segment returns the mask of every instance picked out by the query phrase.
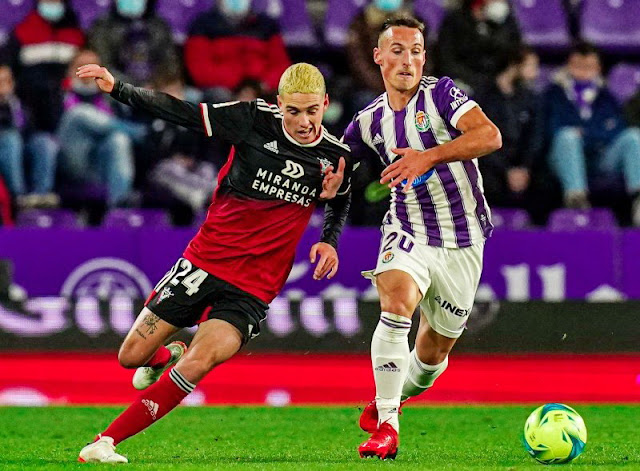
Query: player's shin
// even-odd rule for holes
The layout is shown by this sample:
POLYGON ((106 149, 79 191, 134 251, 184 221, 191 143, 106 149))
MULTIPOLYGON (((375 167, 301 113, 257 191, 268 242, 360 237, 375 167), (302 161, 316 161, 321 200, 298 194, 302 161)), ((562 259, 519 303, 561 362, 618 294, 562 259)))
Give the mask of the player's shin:
POLYGON ((448 365, 448 355, 444 361, 436 365, 431 365, 421 362, 417 355, 415 348, 410 355, 408 372, 402 388, 402 402, 411 397, 417 396, 432 386, 437 378, 444 372, 448 365))
POLYGON ((147 428, 175 408, 196 386, 187 380, 173 367, 155 383, 141 393, 135 401, 119 416, 110 425, 100 436, 113 438, 115 445, 147 428))
POLYGON ((383 312, 372 338, 371 349, 372 364, 376 386, 376 403, 378 411, 379 423, 388 422, 397 432, 399 429, 398 414, 402 386, 408 370, 409 360, 408 334, 411 327, 411 320, 402 316, 386 312, 383 312))

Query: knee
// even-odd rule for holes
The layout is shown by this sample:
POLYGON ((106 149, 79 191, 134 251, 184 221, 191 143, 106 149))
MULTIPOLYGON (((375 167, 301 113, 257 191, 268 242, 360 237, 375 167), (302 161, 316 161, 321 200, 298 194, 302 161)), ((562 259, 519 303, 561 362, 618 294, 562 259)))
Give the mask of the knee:
POLYGON ((438 347, 432 348, 422 351, 418 348, 417 352, 417 356, 419 360, 423 363, 430 365, 438 365, 442 363, 447 360, 450 350, 445 348, 438 347))
POLYGON ((640 128, 636 127, 630 127, 621 133, 619 139, 623 140, 626 145, 632 146, 636 149, 640 149, 640 128))
POLYGON ((562 127, 555 133, 553 141, 565 144, 581 144, 582 138, 580 132, 577 128, 573 127, 562 127))
POLYGON ((189 352, 183 357, 179 363, 179 370, 183 376, 191 382, 196 383, 206 376, 214 367, 223 362, 217 358, 216 354, 208 354, 207 356, 191 355, 189 355, 189 352))
POLYGON ((139 367, 144 366, 145 360, 140 355, 135 353, 134 349, 124 344, 123 344, 120 349, 118 353, 118 360, 121 366, 127 369, 134 369, 139 367))
POLYGON ((406 298, 398 296, 391 296, 387 297, 381 298, 381 311, 390 313, 402 316, 408 318, 412 317, 416 307, 413 303, 409 302, 406 298))

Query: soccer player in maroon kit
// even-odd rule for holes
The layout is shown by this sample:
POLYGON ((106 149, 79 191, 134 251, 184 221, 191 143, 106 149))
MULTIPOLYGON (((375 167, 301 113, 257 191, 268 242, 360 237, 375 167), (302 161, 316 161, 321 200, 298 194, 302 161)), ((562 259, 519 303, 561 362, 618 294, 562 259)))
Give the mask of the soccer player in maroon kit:
POLYGON ((269 304, 282 288, 293 264, 296 246, 318 201, 327 201, 323 231, 320 241, 310 249, 311 263, 317 262, 313 279, 331 278, 338 270, 337 240, 345 222, 349 204, 349 178, 352 168, 349 148, 325 130, 321 122, 328 103, 324 80, 318 68, 301 62, 290 67, 281 76, 277 106, 262 101, 194 104, 115 80, 106 68, 91 64, 80 67, 76 74, 81 78, 94 78, 102 91, 109 93, 114 99, 155 116, 227 141, 233 145, 228 161, 220 171, 219 182, 205 221, 178 261, 157 284, 120 348, 118 360, 126 368, 137 368, 133 381, 135 387, 145 391, 90 444, 81 450, 79 460, 85 462, 128 462, 114 450, 118 443, 148 427, 176 407, 214 367, 230 359, 248 340, 257 335, 269 304), (179 329, 195 325, 199 326, 189 348, 178 342, 164 346, 164 342, 179 329))

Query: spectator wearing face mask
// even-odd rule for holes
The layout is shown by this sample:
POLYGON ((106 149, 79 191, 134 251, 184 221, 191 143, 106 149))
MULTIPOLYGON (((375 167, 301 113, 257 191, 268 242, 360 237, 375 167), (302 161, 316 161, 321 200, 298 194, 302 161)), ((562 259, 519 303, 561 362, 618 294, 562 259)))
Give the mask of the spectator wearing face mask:
POLYGON ((191 25, 189 34, 185 47, 185 60, 187 69, 195 85, 203 89, 210 89, 211 100, 218 101, 230 98, 234 89, 245 79, 256 79, 263 83, 267 92, 271 92, 277 89, 279 78, 290 62, 277 22, 262 13, 257 14, 250 11, 250 0, 219 0, 215 8, 198 16, 191 25))
POLYGON ((626 189, 633 202, 632 222, 640 227, 640 128, 628 126, 624 119, 622 110, 602 79, 599 52, 589 43, 578 43, 570 52, 565 69, 558 73, 553 83, 548 89, 545 96, 547 131, 551 144, 549 163, 552 171, 560 181, 564 194, 564 202, 567 207, 585 208, 590 205, 589 196, 590 182, 605 181, 611 186, 620 175, 624 178, 626 189))
POLYGON ((62 110, 63 95, 60 85, 70 61, 76 52, 84 43, 84 35, 78 25, 77 20, 67 1, 59 0, 40 0, 33 11, 14 29, 6 49, 16 76, 17 92, 25 108, 29 125, 26 130, 26 150, 30 160, 31 180, 33 184, 31 189, 39 201, 28 201, 29 205, 53 205, 57 203, 57 197, 51 193, 54 189, 56 161, 58 146, 54 135, 62 110))
POLYGON ((79 52, 71 63, 65 85, 66 92, 64 102, 65 109, 58 131, 61 148, 60 167, 64 178, 74 183, 82 185, 98 185, 106 190, 108 206, 116 206, 124 203, 130 195, 132 189, 134 174, 134 160, 133 156, 131 130, 127 124, 115 116, 108 98, 98 88, 93 79, 81 79, 76 77, 75 70, 82 65, 101 62, 99 56, 92 50, 86 49, 79 52))
POLYGON ((170 28, 164 20, 155 13, 155 0, 115 0, 111 10, 93 24, 88 34, 88 44, 103 60, 104 65, 123 81, 143 86, 152 83, 158 75, 169 72, 178 73, 181 68, 181 63, 174 44, 170 28))
POLYGON ((520 45, 521 37, 518 26, 512 14, 507 0, 464 0, 460 9, 452 11, 444 18, 439 31, 435 54, 435 63, 438 75, 448 75, 470 93, 482 86, 487 86, 495 79, 499 58, 520 45))

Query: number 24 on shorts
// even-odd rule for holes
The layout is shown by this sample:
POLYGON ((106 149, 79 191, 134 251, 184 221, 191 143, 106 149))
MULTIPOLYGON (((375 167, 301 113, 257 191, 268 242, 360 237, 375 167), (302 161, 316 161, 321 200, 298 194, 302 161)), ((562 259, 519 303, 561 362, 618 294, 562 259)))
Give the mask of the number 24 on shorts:
POLYGON ((207 277, 208 273, 201 269, 193 266, 193 264, 188 260, 181 258, 167 273, 158 283, 153 290, 157 292, 167 283, 176 286, 180 283, 187 288, 185 292, 188 296, 191 296, 199 291, 199 288, 202 283, 207 277))

